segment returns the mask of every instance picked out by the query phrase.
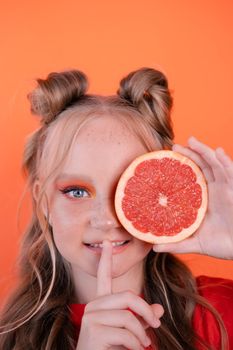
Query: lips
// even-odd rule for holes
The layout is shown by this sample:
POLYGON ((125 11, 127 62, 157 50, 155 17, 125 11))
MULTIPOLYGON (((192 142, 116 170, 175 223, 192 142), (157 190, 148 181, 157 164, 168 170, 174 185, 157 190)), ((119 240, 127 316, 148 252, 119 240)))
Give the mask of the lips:
MULTIPOLYGON (((122 253, 126 250, 127 250, 131 242, 131 240, 121 240, 116 241, 111 241, 112 243, 112 255, 114 255, 122 253)), ((84 245, 88 251, 92 253, 97 255, 97 256, 101 255, 103 249, 103 245, 102 242, 97 244, 95 243, 84 243, 84 245)))
MULTIPOLYGON (((114 248, 115 247, 116 247, 124 245, 128 243, 130 241, 128 240, 113 240, 115 241, 111 241, 111 242, 114 248)), ((96 248, 102 248, 103 246, 103 242, 101 241, 97 242, 89 243, 84 243, 85 245, 96 248)))

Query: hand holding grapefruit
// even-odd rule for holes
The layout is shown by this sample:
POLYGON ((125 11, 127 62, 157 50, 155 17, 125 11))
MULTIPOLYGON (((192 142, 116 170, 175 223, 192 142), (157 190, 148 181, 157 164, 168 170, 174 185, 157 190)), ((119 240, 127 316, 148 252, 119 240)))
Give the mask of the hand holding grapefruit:
POLYGON ((156 252, 189 253, 197 253, 223 259, 233 259, 233 161, 229 155, 220 147, 213 149, 194 137, 190 137, 187 142, 187 146, 183 146, 176 144, 172 146, 173 151, 177 152, 193 160, 199 166, 203 173, 207 182, 208 188, 208 209, 202 223, 195 233, 190 238, 175 243, 155 244, 152 249, 156 252))
POLYGON ((137 238, 150 243, 155 244, 174 242, 180 241, 192 235, 199 227, 205 215, 207 207, 207 199, 208 195, 206 181, 201 169, 189 158, 176 152, 168 150, 161 150, 147 153, 135 159, 127 168, 122 175, 118 183, 115 195, 115 207, 118 218, 127 231, 137 238))

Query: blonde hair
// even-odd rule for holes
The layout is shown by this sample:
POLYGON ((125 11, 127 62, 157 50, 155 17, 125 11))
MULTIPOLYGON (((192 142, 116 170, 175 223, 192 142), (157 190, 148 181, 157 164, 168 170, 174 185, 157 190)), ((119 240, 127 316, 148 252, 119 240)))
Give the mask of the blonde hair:
MULTIPOLYGON (((71 151, 80 130, 92 119, 103 115, 111 115, 137 135, 148 150, 171 148, 174 136, 171 119, 172 98, 165 75, 161 72, 150 68, 141 68, 122 79, 116 95, 112 96, 87 95, 88 82, 85 74, 77 70, 49 74, 47 79, 37 79, 38 87, 28 95, 32 113, 40 116, 41 127, 29 136, 25 145, 22 168, 27 179, 27 188, 31 192, 33 215, 30 223, 23 237, 18 261, 19 271, 19 283, 4 306, 0 324, 0 347, 5 350, 40 349, 48 350, 53 348, 76 349, 77 338, 74 326, 71 321, 71 311, 69 305, 74 299, 74 286, 69 263, 61 256, 54 243, 52 229, 49 223, 49 213, 47 189, 54 180, 71 151), (33 187, 38 179, 43 179, 43 184, 36 200, 33 195, 33 187), (46 213, 41 209, 46 207, 46 213)), ((144 290, 145 300, 151 303, 160 302, 165 309, 162 325, 158 330, 151 330, 151 335, 160 350, 175 349, 195 350, 197 341, 207 349, 212 349, 194 333, 191 324, 191 319, 196 302, 203 305, 213 312, 218 320, 222 334, 222 349, 226 350, 226 337, 223 323, 217 313, 197 292, 194 278, 186 266, 171 254, 157 254, 151 251, 145 260, 144 267, 145 277, 144 290), (170 294, 178 307, 173 312, 170 303, 170 294)))

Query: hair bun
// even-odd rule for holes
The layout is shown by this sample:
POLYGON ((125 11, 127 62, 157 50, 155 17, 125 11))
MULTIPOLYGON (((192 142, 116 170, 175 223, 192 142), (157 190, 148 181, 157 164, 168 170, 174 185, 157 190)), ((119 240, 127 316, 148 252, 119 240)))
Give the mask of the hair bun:
POLYGON ((119 96, 138 109, 138 110, 156 132, 161 144, 165 144, 171 146, 174 136, 170 114, 173 102, 171 94, 168 88, 168 82, 166 76, 160 71, 150 68, 142 68, 128 74, 126 77, 121 80, 119 89, 117 92, 119 96))
POLYGON ((70 71, 57 72, 53 72, 48 75, 46 79, 37 79, 38 86, 27 96, 30 102, 31 106, 31 112, 34 114, 39 115, 43 117, 43 122, 46 124, 50 123, 57 115, 70 105, 76 101, 82 96, 86 93, 88 86, 88 81, 86 75, 82 72, 78 70, 68 70, 70 71))
POLYGON ((144 98, 148 99, 148 97, 153 96, 159 92, 167 92, 168 86, 168 82, 166 76, 160 71, 156 70, 152 68, 142 68, 128 74, 126 77, 121 80, 119 90, 117 91, 118 95, 125 99, 129 100, 131 103, 137 106, 141 104, 140 103, 144 98))

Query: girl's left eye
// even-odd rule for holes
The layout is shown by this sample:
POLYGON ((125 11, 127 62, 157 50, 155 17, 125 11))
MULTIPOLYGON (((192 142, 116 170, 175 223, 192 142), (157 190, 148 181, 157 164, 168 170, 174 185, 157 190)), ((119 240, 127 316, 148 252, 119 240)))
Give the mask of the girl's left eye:
POLYGON ((88 191, 86 189, 79 187, 70 187, 72 188, 67 188, 60 190, 62 193, 67 195, 72 198, 81 198, 88 197, 90 195, 88 191), (86 193, 87 195, 83 194, 86 193), (73 193, 72 195, 70 194, 73 193))

